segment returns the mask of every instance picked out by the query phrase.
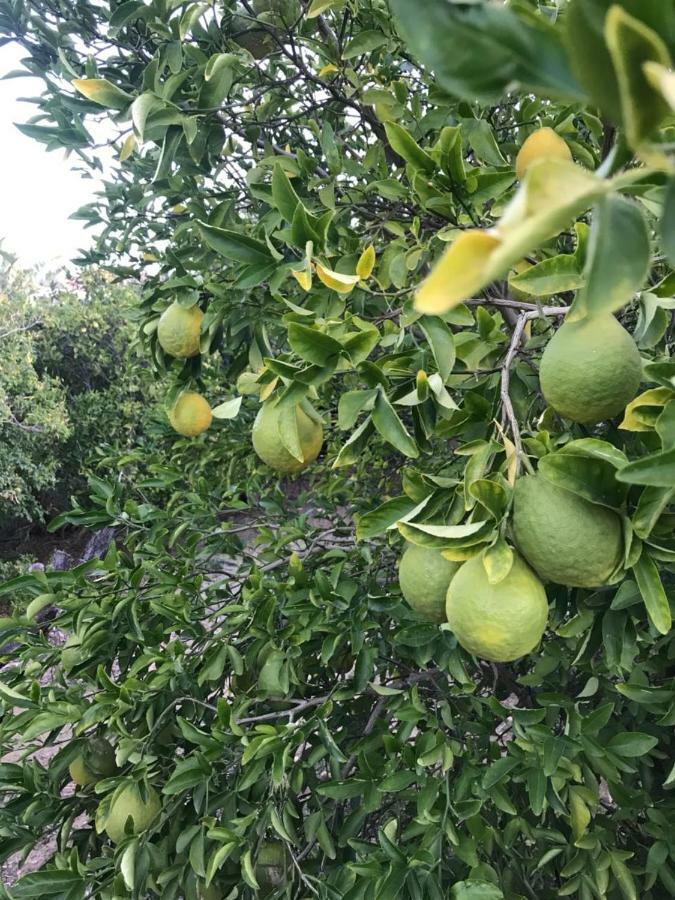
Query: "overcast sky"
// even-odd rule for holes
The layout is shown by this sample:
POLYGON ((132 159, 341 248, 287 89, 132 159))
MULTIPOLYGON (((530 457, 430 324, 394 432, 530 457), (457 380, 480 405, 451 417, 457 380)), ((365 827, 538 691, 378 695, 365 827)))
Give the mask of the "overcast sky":
MULTIPOLYGON (((91 232, 85 231, 82 222, 68 219, 70 214, 92 199, 97 186, 95 181, 85 179, 71 170, 71 162, 61 150, 47 152, 44 145, 21 134, 13 123, 26 121, 37 112, 34 105, 20 102, 19 97, 38 95, 41 91, 42 80, 31 78, 13 78, 0 81, 0 171, 2 175, 2 195, 0 201, 0 236, 3 248, 18 255, 22 265, 46 264, 50 266, 67 262, 76 255, 79 248, 88 246, 92 242, 91 232)), ((18 68, 23 52, 11 45, 0 48, 0 75, 18 68)))

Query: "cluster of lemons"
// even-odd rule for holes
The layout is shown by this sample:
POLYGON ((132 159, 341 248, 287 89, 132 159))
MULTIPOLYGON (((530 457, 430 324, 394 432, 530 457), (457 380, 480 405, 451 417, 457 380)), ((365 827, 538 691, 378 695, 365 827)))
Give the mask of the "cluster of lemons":
MULTIPOLYGON (((311 417, 298 405, 295 409, 297 432, 302 452, 302 459, 296 458, 285 447, 280 436, 279 421, 280 407, 268 402, 261 406, 252 429, 252 441, 255 452, 269 467, 282 474, 296 474, 316 459, 323 445, 323 430, 321 424, 311 417)), ((175 301, 162 314, 159 320, 157 331, 158 342, 166 354, 178 359, 188 359, 200 353, 201 326, 204 315, 198 306, 184 307, 175 301)), ((186 437, 196 437, 210 427, 213 417, 211 407, 203 395, 193 391, 185 391, 178 398, 168 414, 169 422, 176 432, 186 437)))

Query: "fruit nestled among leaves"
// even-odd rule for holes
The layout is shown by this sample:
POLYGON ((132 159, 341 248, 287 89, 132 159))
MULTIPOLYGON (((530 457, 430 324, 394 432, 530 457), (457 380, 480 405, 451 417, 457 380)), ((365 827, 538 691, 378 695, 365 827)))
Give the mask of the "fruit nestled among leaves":
POLYGON ((157 329, 157 338, 161 347, 168 355, 178 358, 188 358, 199 354, 201 327, 203 312, 196 306, 186 308, 175 302, 161 314, 157 329))
POLYGON ((529 653, 537 647, 545 630, 548 616, 548 604, 545 590, 537 576, 519 556, 515 555, 509 574, 496 584, 490 584, 481 553, 463 564, 452 580, 447 594, 446 609, 448 623, 462 647, 470 653, 480 658, 496 662, 510 662, 529 653))
POLYGON ((212 412, 209 404, 201 394, 194 392, 185 392, 178 399, 168 414, 169 421, 174 430, 185 437, 195 437, 208 429, 212 421, 212 412))
POLYGON ((458 563, 446 560, 438 550, 409 544, 402 556, 399 565, 399 582, 403 595, 411 607, 430 621, 439 622, 445 621, 445 607, 447 591, 451 581, 459 567, 458 563))
POLYGON ((639 351, 632 337, 612 315, 601 315, 563 324, 546 347, 540 363, 540 383, 546 402, 563 417, 584 424, 595 424, 618 415, 634 397, 640 384, 642 368, 639 351))
POLYGON ((301 406, 295 406, 295 421, 302 459, 295 458, 284 445, 280 432, 281 416, 287 414, 279 404, 265 403, 257 414, 252 431, 252 439, 254 450, 263 462, 281 474, 293 474, 300 471, 317 458, 323 443, 323 430, 321 424, 307 414, 301 406))

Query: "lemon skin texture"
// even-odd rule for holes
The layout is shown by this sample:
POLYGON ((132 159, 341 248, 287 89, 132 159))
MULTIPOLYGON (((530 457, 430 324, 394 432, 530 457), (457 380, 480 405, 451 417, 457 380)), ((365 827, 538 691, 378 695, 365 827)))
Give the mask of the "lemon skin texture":
POLYGON ((192 392, 186 392, 180 396, 168 416, 171 425, 175 431, 186 437, 195 437, 209 428, 212 421, 212 414, 210 406, 202 395, 192 392))
POLYGON ((199 354, 201 325, 203 318, 203 313, 196 305, 186 309, 175 302, 164 311, 159 320, 157 332, 158 342, 166 354, 178 358, 188 358, 199 354))
POLYGON ((445 607, 447 591, 451 581, 459 567, 458 563, 446 560, 439 551, 410 543, 402 556, 399 565, 399 583, 404 597, 410 606, 421 615, 433 622, 442 623, 445 619, 445 607))
POLYGON ((604 315, 562 325, 546 347, 540 363, 540 384, 546 403, 564 418, 583 424, 595 424, 618 415, 635 396, 640 384, 642 368, 639 351, 632 337, 612 315, 604 315))
POLYGON ((132 832, 137 834, 146 830, 160 812, 161 804, 157 792, 152 788, 148 789, 147 802, 144 802, 138 789, 135 785, 127 785, 114 800, 105 823, 105 830, 110 838, 114 843, 118 843, 125 837, 125 825, 130 815, 133 821, 132 832))
POLYGON ((76 784, 82 785, 86 785, 94 783, 100 778, 90 770, 86 764, 82 756, 78 756, 69 766, 69 772, 71 780, 76 784))
POLYGON ((541 159, 549 159, 553 158, 573 161, 571 152, 565 141, 552 129, 548 127, 543 127, 534 132, 525 140, 518 153, 515 166, 517 179, 521 180, 533 163, 541 159))
POLYGON ((490 584, 480 554, 463 564, 454 577, 448 590, 446 605, 447 620, 461 646, 476 657, 496 662, 509 662, 528 654, 537 646, 545 630, 548 616, 548 604, 544 587, 536 575, 520 557, 515 555, 511 571, 502 581, 494 585, 490 584))
POLYGON ((302 462, 289 453, 283 445, 279 432, 279 407, 265 404, 258 412, 252 430, 252 440, 254 449, 259 458, 271 468, 282 474, 296 474, 317 458, 323 443, 323 430, 320 424, 311 419, 300 407, 296 407, 296 415, 300 444, 303 455, 302 462))
POLYGON ((542 475, 528 476, 517 479, 514 495, 513 532, 519 551, 542 579, 569 586, 590 588, 605 585, 623 557, 622 523, 618 515, 610 509, 594 504, 575 494, 550 483, 542 475))

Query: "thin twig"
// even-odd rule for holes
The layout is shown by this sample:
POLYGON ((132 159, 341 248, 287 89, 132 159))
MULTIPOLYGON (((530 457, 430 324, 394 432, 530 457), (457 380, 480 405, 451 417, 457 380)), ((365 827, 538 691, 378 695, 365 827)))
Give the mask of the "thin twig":
POLYGON ((236 724, 241 725, 269 721, 284 717, 292 717, 310 708, 321 705, 331 698, 331 694, 320 697, 309 699, 305 701, 298 701, 295 706, 288 710, 278 711, 257 716, 247 717, 237 720, 236 724))
POLYGON ((24 332, 32 329, 42 324, 42 320, 37 320, 24 326, 14 328, 0 334, 0 340, 1 340, 15 333, 24 332))

